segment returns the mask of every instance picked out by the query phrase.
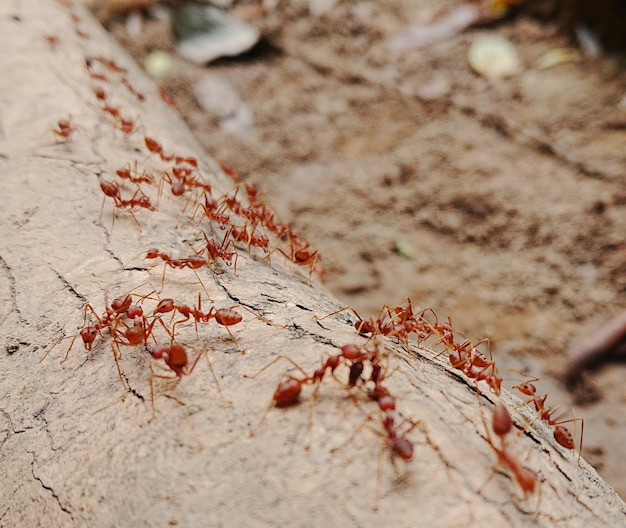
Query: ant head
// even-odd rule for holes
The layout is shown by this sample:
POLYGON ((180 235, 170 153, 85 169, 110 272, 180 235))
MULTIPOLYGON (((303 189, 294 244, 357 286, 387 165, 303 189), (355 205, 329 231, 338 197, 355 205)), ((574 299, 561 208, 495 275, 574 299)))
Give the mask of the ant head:
POLYGON ((140 305, 136 305, 128 308, 127 313, 128 318, 133 319, 144 316, 143 315, 143 309, 140 305))
POLYGON ((112 311, 119 314, 126 311, 130 308, 132 301, 132 297, 129 293, 123 299, 117 298, 112 301, 111 306, 112 311))
POLYGON ((90 325, 83 328, 80 332, 81 337, 87 350, 90 350, 98 332, 97 327, 90 325))
POLYGON ((154 313, 166 313, 171 312, 174 308, 174 300, 170 298, 165 298, 167 299, 163 299, 159 302, 154 310, 154 313))

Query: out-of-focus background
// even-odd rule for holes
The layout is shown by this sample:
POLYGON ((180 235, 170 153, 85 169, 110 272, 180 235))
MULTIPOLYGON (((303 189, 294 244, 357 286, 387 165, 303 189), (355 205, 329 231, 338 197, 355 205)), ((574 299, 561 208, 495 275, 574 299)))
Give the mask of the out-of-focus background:
POLYGON ((578 1, 344 0, 287 0, 198 2, 134 0, 83 0, 162 88, 164 99, 176 106, 209 154, 238 170, 242 179, 256 184, 285 221, 304 233, 322 253, 327 288, 365 317, 410 298, 416 308, 431 307, 442 320, 450 317, 457 331, 474 342, 489 336, 493 353, 508 388, 533 375, 539 394, 548 393, 546 404, 585 418, 583 456, 626 498, 626 464, 622 439, 626 431, 626 368, 614 346, 596 351, 598 369, 576 372, 568 388, 563 384, 570 348, 581 344, 626 308, 626 1, 578 1))

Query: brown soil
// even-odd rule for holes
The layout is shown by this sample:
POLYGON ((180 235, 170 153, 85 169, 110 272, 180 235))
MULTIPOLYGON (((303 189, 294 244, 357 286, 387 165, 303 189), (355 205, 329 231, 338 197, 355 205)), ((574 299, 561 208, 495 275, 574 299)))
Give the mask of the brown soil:
MULTIPOLYGON (((566 64, 547 70, 536 69, 536 59, 548 50, 572 44, 554 25, 521 16, 488 28, 474 29, 421 50, 395 54, 386 50, 383 39, 413 22, 422 21, 459 4, 451 1, 397 2, 344 1, 325 17, 310 17, 303 1, 280 2, 277 9, 250 21, 262 30, 264 42, 246 56, 198 67, 176 58, 162 85, 173 95, 183 116, 209 153, 237 168, 245 179, 258 185, 281 215, 320 248, 327 272, 326 285, 337 297, 363 315, 376 314, 383 304, 397 305, 408 295, 416 306, 433 308, 441 319, 449 316, 460 332, 474 341, 489 335, 493 353, 510 386, 523 377, 506 369, 517 368, 540 378, 539 391, 549 393, 548 405, 576 406, 576 414, 585 418, 584 455, 622 496, 626 498, 626 460, 621 455, 626 423, 625 364, 612 364, 586 377, 583 388, 571 395, 560 384, 570 343, 583 338, 626 306, 626 187, 622 176, 626 162, 626 110, 617 106, 626 94, 626 75, 608 58, 566 64), (193 82, 207 74, 227 81, 254 112, 254 128, 246 137, 233 136, 220 129, 218 118, 202 111, 193 95, 193 82), (523 61, 523 73, 493 84, 476 75, 467 64, 468 45, 481 33, 497 33, 513 41, 523 61), (414 252, 398 251, 398 243, 414 252)), ((173 50, 172 34, 165 22, 145 20, 141 39, 131 40, 121 22, 112 22, 110 30, 141 63, 151 49, 173 50)))

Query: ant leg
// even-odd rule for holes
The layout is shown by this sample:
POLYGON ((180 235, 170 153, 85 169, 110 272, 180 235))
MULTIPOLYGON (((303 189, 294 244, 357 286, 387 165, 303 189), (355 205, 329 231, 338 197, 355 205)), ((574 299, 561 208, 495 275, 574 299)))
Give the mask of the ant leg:
MULTIPOLYGON (((172 381, 180 382, 181 378, 178 376, 169 376, 161 374, 155 374, 154 369, 152 362, 151 361, 150 366, 151 375, 150 380, 151 399, 153 415, 147 423, 151 423, 156 417, 156 408, 154 392, 154 379, 157 378, 172 381)), ((182 405, 185 405, 175 398, 174 399, 182 405)))
POLYGON ((154 320, 150 324, 145 332, 144 339, 144 345, 148 346, 147 345, 147 341, 149 337, 152 337, 156 344, 159 344, 153 334, 153 328, 154 324, 158 321, 161 325, 167 334, 169 335, 172 340, 174 340, 175 334, 174 327, 170 330, 167 326, 162 320, 161 316, 155 316, 154 320))
POLYGON ((357 317, 359 321, 363 321, 363 320, 359 314, 357 313, 355 309, 349 306, 347 306, 340 309, 330 313, 322 317, 314 316, 314 319, 318 322, 345 311, 350 310, 357 317))
POLYGON ((201 356, 204 355, 206 358, 208 366, 212 376, 217 388, 219 394, 224 404, 228 405, 232 404, 232 401, 225 399, 223 394, 217 377, 212 364, 209 358, 206 349, 198 355, 191 366, 187 372, 187 375, 190 375, 193 371, 201 356))
POLYGON ((230 405, 233 403, 231 400, 227 400, 224 396, 219 383, 218 379, 214 370, 214 368, 208 356, 207 350, 206 352, 205 350, 204 354, 206 358, 208 366, 211 372, 213 378, 215 382, 217 388, 220 395, 220 397, 225 405, 230 405))
MULTIPOLYGON (((346 440, 339 445, 335 447, 331 448, 330 452, 334 454, 336 452, 343 449, 351 443, 357 435, 359 433, 366 427, 370 429, 378 434, 379 432, 372 428, 369 424, 370 420, 371 422, 373 412, 366 414, 364 419, 361 423, 350 435, 346 440)), ((351 399, 355 405, 361 412, 365 413, 360 404, 355 399, 354 395, 350 394, 351 399)))
MULTIPOLYGON (((231 310, 235 308, 241 308, 248 312, 255 317, 269 326, 275 327, 275 325, 273 324, 267 319, 253 311, 252 309, 246 306, 241 304, 237 304, 229 307, 228 310, 231 310)), ((284 329, 289 325, 285 325, 278 328, 284 329)))
POLYGON ((43 356, 39 359, 39 363, 43 362, 50 353, 57 345, 63 341, 63 340, 68 339, 71 337, 72 340, 68 349, 67 355, 71 349, 73 345, 75 340, 78 336, 80 334, 76 334, 73 336, 67 336, 58 338, 51 348, 47 350, 43 356))
POLYGON ((164 266, 162 276, 162 280, 161 289, 159 293, 163 292, 164 288, 164 280, 167 267, 167 262, 164 262, 164 266))
POLYGON ((112 338, 114 339, 111 345, 113 355, 117 370, 118 376, 126 392, 129 392, 129 389, 126 384, 119 363, 119 359, 121 356, 119 349, 119 344, 115 341, 115 337, 112 338), (115 351, 117 346, 117 352, 115 351))
POLYGON ((197 271, 193 268, 191 268, 198 280, 202 287, 208 298, 210 298, 210 296, 207 289, 206 288, 197 271))
MULTIPOLYGON (((130 206, 128 209, 128 211, 129 213, 138 227, 140 232, 143 232, 142 228, 130 206)), ((133 200, 134 198, 134 197, 139 191, 140 193, 139 188, 136 193, 133 196, 133 200)))
POLYGON ((307 374, 297 363, 288 356, 280 355, 275 358, 263 367, 253 375, 243 374, 243 377, 246 378, 251 379, 256 377, 264 371, 278 362, 282 360, 285 360, 289 362, 307 378, 309 378, 307 374))

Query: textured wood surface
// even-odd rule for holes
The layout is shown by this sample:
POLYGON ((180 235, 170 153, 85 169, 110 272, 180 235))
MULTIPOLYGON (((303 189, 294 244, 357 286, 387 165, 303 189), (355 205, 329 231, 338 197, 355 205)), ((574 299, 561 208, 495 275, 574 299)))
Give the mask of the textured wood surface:
MULTIPOLYGON (((501 468, 487 484, 497 457, 485 438, 495 397, 450 367, 444 356, 415 348, 409 353, 391 342, 388 387, 397 398, 399 413, 416 424, 408 434, 416 449, 411 462, 391 461, 389 449, 373 430, 382 431, 376 405, 328 376, 312 401, 313 387, 304 387, 301 404, 273 410, 259 423, 283 374, 300 375, 287 361, 279 361, 252 379, 246 378, 280 355, 289 356, 308 373, 344 344, 364 341, 355 334, 350 311, 319 321, 315 320, 341 307, 319 284, 308 285, 307 268, 297 269, 275 253, 270 264, 240 247, 236 273, 228 267, 198 269, 202 284, 191 270, 167 269, 162 295, 194 305, 200 292, 217 306, 244 305, 263 320, 240 308, 245 320, 232 329, 243 355, 220 325, 180 326, 181 338, 194 356, 207 351, 226 401, 221 399, 205 360, 176 386, 154 378, 156 418, 151 421, 150 356, 142 347, 123 347, 120 363, 124 384, 118 376, 109 341, 99 336, 90 352, 77 339, 65 363, 59 364, 69 345, 67 338, 50 350, 60 337, 77 334, 87 302, 100 314, 112 299, 128 292, 146 294, 161 289, 162 266, 143 258, 151 246, 185 257, 202 241, 199 229, 220 237, 220 228, 191 218, 187 197, 172 198, 166 184, 156 212, 136 210, 136 221, 123 210, 111 222, 112 200, 103 203, 99 180, 113 178, 114 171, 137 159, 139 166, 157 175, 163 168, 157 156, 148 157, 143 136, 155 137, 168 152, 195 157, 215 196, 232 191, 234 183, 201 151, 177 115, 161 101, 154 86, 85 11, 73 8, 80 21, 72 20, 67 6, 51 0, 20 0, 1 4, 0 151, 0 456, 4 473, 0 485, 0 522, 2 526, 447 526, 619 526, 626 520, 626 505, 583 459, 555 444, 550 430, 513 396, 502 394, 516 424, 508 448, 540 477, 535 494, 525 497, 510 474, 501 468), (92 89, 100 85, 85 69, 86 56, 114 59, 135 91, 146 95, 142 103, 111 71, 104 87, 121 114, 142 128, 126 138, 99 106, 92 89), (68 117, 76 127, 70 141, 61 141, 49 130, 68 117), (43 35, 58 35, 58 45, 50 46, 43 35)), ((130 185, 121 189, 126 199, 134 193, 130 185)))

